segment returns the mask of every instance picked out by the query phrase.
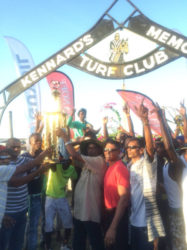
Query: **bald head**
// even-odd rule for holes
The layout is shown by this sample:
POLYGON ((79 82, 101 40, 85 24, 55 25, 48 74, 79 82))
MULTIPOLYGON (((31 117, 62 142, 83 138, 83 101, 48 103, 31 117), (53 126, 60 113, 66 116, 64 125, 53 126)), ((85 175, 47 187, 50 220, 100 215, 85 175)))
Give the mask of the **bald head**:
POLYGON ((8 139, 6 143, 6 147, 8 148, 16 143, 21 143, 19 139, 15 138, 11 138, 9 139, 8 139))
POLYGON ((21 150, 21 141, 19 139, 15 138, 12 138, 8 139, 8 140, 6 144, 6 146, 9 150, 10 148, 12 152, 12 156, 15 157, 16 157, 20 154, 21 150))

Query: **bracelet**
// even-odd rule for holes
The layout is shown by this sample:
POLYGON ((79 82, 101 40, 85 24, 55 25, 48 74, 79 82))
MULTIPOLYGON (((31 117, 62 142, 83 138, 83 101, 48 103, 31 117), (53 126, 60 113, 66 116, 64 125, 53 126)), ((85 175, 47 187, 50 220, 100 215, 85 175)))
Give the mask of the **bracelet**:
POLYGON ((69 142, 68 140, 65 144, 65 146, 66 146, 72 143, 71 139, 69 142))

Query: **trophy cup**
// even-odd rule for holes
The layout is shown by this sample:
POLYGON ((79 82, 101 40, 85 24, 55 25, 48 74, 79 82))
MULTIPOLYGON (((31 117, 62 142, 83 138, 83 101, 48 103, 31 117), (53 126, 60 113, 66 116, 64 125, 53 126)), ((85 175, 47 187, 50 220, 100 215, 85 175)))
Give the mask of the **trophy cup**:
POLYGON ((66 127, 66 114, 62 113, 61 110, 60 97, 60 93, 56 88, 52 93, 54 103, 53 104, 53 109, 54 111, 44 113, 44 135, 43 139, 44 143, 44 148, 52 148, 52 153, 51 160, 55 162, 58 162, 59 155, 58 154, 58 138, 56 135, 56 129, 60 127, 61 128, 66 127))

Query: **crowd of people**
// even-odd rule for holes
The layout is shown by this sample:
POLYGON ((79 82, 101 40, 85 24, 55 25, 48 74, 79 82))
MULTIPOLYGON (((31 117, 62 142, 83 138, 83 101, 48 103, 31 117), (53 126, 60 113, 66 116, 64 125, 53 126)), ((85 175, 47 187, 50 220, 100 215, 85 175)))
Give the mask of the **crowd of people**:
POLYGON ((74 109, 68 119, 66 128, 56 128, 55 134, 58 138, 58 159, 51 159, 53 148, 43 149, 42 132, 43 124, 40 116, 36 116, 36 131, 30 135, 28 150, 21 152, 21 141, 16 138, 8 139, 5 146, 1 145, 0 152, 0 250, 37 250, 40 242, 41 249, 49 250, 53 248, 54 220, 58 231, 56 240, 60 240, 60 250, 84 250, 88 249, 97 250, 183 250, 187 249, 187 119, 186 107, 182 103, 179 111, 182 121, 181 135, 178 134, 178 127, 174 133, 170 128, 163 110, 157 104, 154 111, 160 123, 161 135, 153 137, 149 121, 149 110, 144 106, 143 99, 141 105, 135 109, 142 123, 143 131, 142 136, 135 135, 134 130, 135 125, 132 121, 130 112, 127 103, 123 110, 129 128, 128 132, 120 126, 117 136, 110 137, 107 126, 108 119, 103 117, 103 139, 99 141, 97 135, 100 130, 94 130, 93 126, 86 120, 86 109, 80 109, 78 113, 79 121, 74 120, 74 109), (72 193, 72 201, 67 194, 67 182, 71 179, 72 193), (40 240, 38 236, 39 223, 41 229, 40 240), (74 131, 73 136, 70 130, 74 131))

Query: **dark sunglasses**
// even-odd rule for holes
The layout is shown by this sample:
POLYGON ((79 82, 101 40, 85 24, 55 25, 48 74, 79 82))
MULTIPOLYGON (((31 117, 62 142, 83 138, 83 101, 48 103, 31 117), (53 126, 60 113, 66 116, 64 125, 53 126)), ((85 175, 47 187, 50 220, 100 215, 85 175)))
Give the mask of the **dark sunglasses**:
POLYGON ((139 146, 128 146, 124 149, 128 150, 126 149, 136 149, 141 147, 139 146))
POLYGON ((118 151, 117 147, 116 149, 111 149, 109 148, 107 149, 108 148, 104 149, 104 152, 110 152, 108 153, 118 151))

